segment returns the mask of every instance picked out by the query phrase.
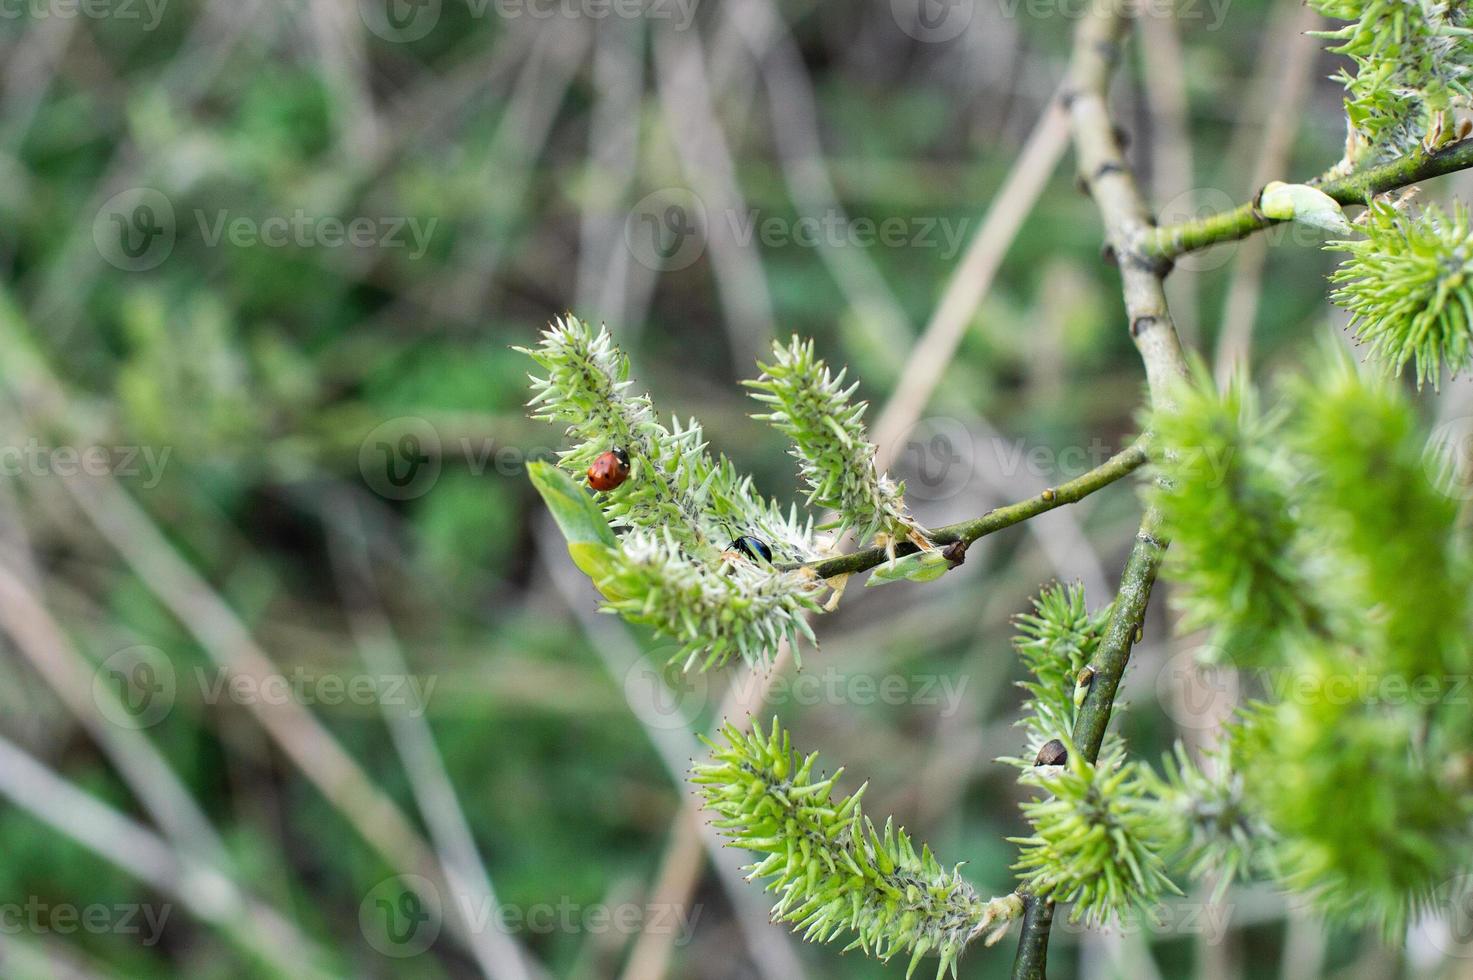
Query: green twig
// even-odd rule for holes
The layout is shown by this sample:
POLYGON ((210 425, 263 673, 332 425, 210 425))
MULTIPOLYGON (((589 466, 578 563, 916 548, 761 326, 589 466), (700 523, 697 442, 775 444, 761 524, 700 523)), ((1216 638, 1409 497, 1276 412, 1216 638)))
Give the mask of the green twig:
MULTIPOLYGON (((1364 204, 1369 196, 1387 192, 1438 176, 1473 167, 1473 139, 1466 139, 1432 153, 1416 153, 1354 174, 1314 182, 1327 194, 1342 205, 1364 204)), ((1256 200, 1231 210, 1165 227, 1147 229, 1134 241, 1134 247, 1140 254, 1164 261, 1218 243, 1241 239, 1278 221, 1265 216, 1256 208, 1256 200)))
MULTIPOLYGON (((928 531, 928 537, 937 544, 960 542, 968 545, 979 538, 1022 522, 1065 504, 1074 503, 1133 472, 1147 461, 1147 439, 1141 436, 1135 443, 1111 457, 1095 469, 1061 485, 1024 500, 992 510, 976 518, 928 531)), ((887 551, 880 546, 808 564, 820 578, 827 578, 866 571, 888 561, 887 551)), ((906 541, 895 548, 895 555, 904 556, 920 549, 906 541)))
POLYGON ((1015 958, 1012 975, 1017 980, 1046 980, 1047 944, 1054 908, 1053 903, 1030 896, 1024 896, 1025 909, 1020 942, 1015 958))

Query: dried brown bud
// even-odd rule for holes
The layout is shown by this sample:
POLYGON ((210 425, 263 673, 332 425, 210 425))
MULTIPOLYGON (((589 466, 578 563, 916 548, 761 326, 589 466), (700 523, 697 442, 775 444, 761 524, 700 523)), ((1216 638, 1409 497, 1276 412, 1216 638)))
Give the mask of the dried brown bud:
POLYGON ((967 547, 966 541, 961 540, 957 540, 943 547, 942 552, 942 556, 955 567, 964 564, 967 547))
POLYGON ((1059 739, 1051 739, 1038 752, 1034 766, 1049 766, 1066 764, 1068 759, 1067 749, 1059 739))

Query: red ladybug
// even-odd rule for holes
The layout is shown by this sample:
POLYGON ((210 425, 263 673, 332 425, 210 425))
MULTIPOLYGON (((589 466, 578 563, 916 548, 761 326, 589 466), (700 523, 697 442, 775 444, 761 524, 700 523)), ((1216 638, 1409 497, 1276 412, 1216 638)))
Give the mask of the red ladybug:
POLYGON ((626 481, 630 473, 630 461, 627 452, 621 448, 614 448, 599 455, 587 470, 588 483, 595 491, 606 492, 614 490, 626 481))

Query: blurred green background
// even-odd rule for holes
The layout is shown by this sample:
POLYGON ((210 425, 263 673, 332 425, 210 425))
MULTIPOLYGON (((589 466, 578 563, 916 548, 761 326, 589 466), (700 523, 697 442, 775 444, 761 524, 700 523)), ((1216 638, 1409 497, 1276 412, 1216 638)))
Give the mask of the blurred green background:
MULTIPOLYGON (((834 364, 848 364, 877 413, 1057 85, 1081 0, 811 0, 5 0, 0 5, 0 470, 0 703, 0 975, 167 976, 860 978, 903 975, 903 967, 807 946, 766 920, 766 898, 733 873, 742 856, 709 848, 679 776, 743 669, 687 678, 661 669, 668 647, 601 615, 525 480, 524 463, 556 451, 561 433, 525 418, 527 359, 514 351, 565 310, 610 327, 663 412, 701 418, 713 443, 780 497, 796 492, 794 464, 737 387, 773 338, 801 332, 834 364)), ((1008 891, 1019 791, 995 757, 1016 751, 1010 622, 1044 580, 1079 579, 1103 603, 1134 530, 1138 504, 1124 485, 975 546, 963 569, 938 583, 857 594, 818 625, 822 648, 777 680, 769 703, 804 743, 871 784, 870 811, 894 815, 990 894, 1008 891)), ((890 448, 923 522, 957 520, 1079 474, 1131 436, 1143 385, 1093 211, 1065 160, 1030 211, 920 421, 890 448)), ((1339 91, 1293 0, 1159 0, 1145 14, 1116 95, 1135 161, 1164 216, 1245 200, 1266 177, 1317 174, 1340 155, 1339 91)), ((1050 965, 1058 978, 1452 975, 1432 942, 1390 950, 1370 935, 1329 934, 1268 890, 1239 889, 1219 908, 1194 893, 1162 921, 1099 935, 1059 926, 1050 965)), ((1318 241, 1278 237, 1185 260, 1170 283, 1182 331, 1210 354, 1230 329, 1261 375, 1294 363, 1329 320, 1318 241)), ((1126 732, 1147 757, 1209 729, 1170 695, 1182 651, 1159 601, 1127 684, 1126 732)), ((1006 975, 1012 938, 963 961, 965 978, 1006 975)))

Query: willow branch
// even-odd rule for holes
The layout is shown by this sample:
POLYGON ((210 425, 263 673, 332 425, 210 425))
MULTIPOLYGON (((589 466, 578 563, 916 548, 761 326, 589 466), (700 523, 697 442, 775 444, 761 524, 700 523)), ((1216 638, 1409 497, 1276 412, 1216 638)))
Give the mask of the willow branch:
MULTIPOLYGON (((1122 292, 1131 334, 1144 363, 1153 402, 1160 406, 1173 382, 1186 375, 1186 364, 1166 300, 1163 281, 1170 264, 1141 250, 1138 243, 1153 230, 1149 210, 1124 156, 1120 136, 1109 119, 1107 100, 1108 82, 1119 57, 1127 21, 1121 9, 1123 0, 1101 0, 1077 29, 1066 96, 1080 173, 1104 221, 1106 244, 1119 262, 1122 292)), ((1089 762, 1096 761, 1130 651, 1140 634, 1149 598, 1166 544, 1159 531, 1160 517, 1154 510, 1147 511, 1122 576, 1120 589, 1101 642, 1089 665, 1090 685, 1072 733, 1075 744, 1089 762)), ((1043 980, 1053 912, 1051 901, 1030 895, 1013 968, 1013 980, 1043 980)))
POLYGON ((1013 971, 1014 980, 1045 980, 1049 933, 1054 912, 1054 903, 1025 894, 1022 931, 1013 971))
MULTIPOLYGON (((1076 502, 1128 475, 1147 461, 1147 439, 1143 435, 1130 446, 1111 457, 1099 466, 1072 480, 1021 501, 991 510, 979 517, 928 531, 928 536, 937 544, 961 543, 968 545, 980 538, 1064 505, 1076 502)), ((819 578, 827 578, 866 571, 890 560, 883 547, 873 547, 829 559, 808 563, 819 578)), ((897 556, 915 553, 919 548, 907 542, 894 548, 897 556)))
MULTIPOLYGON (((1369 196, 1394 190, 1438 176, 1473 167, 1473 139, 1466 139, 1433 152, 1418 152, 1366 170, 1341 177, 1314 181, 1323 191, 1342 205, 1364 204, 1369 196)), ((1134 245, 1139 253, 1160 260, 1165 260, 1218 243, 1240 239, 1278 222, 1257 211, 1256 200, 1228 211, 1162 228, 1153 228, 1141 234, 1134 245)))

